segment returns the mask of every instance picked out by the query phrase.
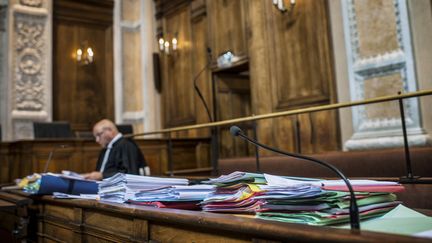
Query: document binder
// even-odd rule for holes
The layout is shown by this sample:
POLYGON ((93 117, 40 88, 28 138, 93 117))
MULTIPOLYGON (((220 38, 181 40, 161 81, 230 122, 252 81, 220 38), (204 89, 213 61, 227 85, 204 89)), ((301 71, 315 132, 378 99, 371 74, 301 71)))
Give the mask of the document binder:
POLYGON ((54 192, 58 192, 76 195, 85 194, 97 194, 98 190, 98 184, 94 181, 79 179, 74 179, 76 178, 58 176, 54 175, 46 174, 47 175, 42 175, 41 180, 40 188, 36 194, 41 195, 49 195, 54 192))

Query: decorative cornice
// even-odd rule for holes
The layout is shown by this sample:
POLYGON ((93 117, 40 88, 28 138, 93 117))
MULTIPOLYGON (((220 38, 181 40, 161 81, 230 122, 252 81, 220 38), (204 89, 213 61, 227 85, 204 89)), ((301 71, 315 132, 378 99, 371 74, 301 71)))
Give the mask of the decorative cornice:
MULTIPOLYGON (((351 151, 359 150, 382 149, 386 149, 391 148, 400 147, 404 146, 403 136, 394 136, 392 137, 381 137, 369 138, 354 140, 349 140, 345 145, 345 149, 351 151)), ((410 135, 408 138, 408 142, 411 147, 420 146, 426 146, 431 144, 431 139, 429 135, 410 135)))
POLYGON ((23 5, 33 7, 40 7, 42 6, 42 2, 44 1, 41 0, 20 0, 20 4, 23 5))

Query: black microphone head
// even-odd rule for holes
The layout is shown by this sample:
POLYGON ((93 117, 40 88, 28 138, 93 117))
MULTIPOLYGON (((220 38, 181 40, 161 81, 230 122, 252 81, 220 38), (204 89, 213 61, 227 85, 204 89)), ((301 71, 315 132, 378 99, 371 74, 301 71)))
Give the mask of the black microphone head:
POLYGON ((242 131, 239 127, 235 126, 231 126, 230 131, 230 133, 234 136, 238 136, 241 132, 242 134, 242 131))

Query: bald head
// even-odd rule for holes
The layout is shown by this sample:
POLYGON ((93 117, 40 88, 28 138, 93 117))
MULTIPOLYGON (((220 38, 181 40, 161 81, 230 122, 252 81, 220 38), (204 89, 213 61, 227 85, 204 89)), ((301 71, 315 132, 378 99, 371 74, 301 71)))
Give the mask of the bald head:
POLYGON ((95 136, 96 142, 100 144, 102 147, 106 147, 111 141, 119 132, 118 132, 117 128, 113 122, 107 119, 103 119, 95 124, 93 128, 93 135, 95 136))

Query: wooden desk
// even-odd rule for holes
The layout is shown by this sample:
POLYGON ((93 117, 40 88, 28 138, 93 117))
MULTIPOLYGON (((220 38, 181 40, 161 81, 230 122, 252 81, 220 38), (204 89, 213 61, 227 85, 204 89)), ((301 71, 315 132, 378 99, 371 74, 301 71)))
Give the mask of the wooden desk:
POLYGON ((32 204, 32 200, 28 197, 11 193, 0 191, 0 237, 1 241, 6 242, 10 242, 22 240, 26 239, 28 236, 28 230, 29 216, 28 207, 32 204))
POLYGON ((34 231, 38 234, 29 234, 29 240, 64 242, 104 242, 108 241, 121 242, 253 242, 431 242, 425 239, 420 238, 363 231, 359 232, 347 230, 268 221, 240 216, 233 215, 170 209, 162 209, 125 204, 105 203, 87 200, 71 199, 54 199, 50 196, 34 197, 33 212, 31 219, 37 223, 37 229, 30 229, 30 233, 34 231))
MULTIPOLYGON (((69 170, 81 173, 92 171, 96 168, 96 164, 101 147, 92 139, 80 139, 50 139, 24 140, 13 142, 0 142, 0 183, 8 183, 17 178, 21 178, 36 172, 43 172, 47 160, 50 152, 57 147, 48 168, 48 171, 58 173, 62 170, 69 170), (61 145, 66 145, 66 148, 57 148, 61 145)), ((193 138, 189 139, 172 139, 173 157, 172 161, 174 170, 180 170, 202 168, 207 168, 210 164, 209 144, 210 142, 209 138, 193 138)), ((137 144, 143 152, 151 171, 152 175, 165 175, 169 169, 168 152, 168 139, 136 139, 137 144)))

